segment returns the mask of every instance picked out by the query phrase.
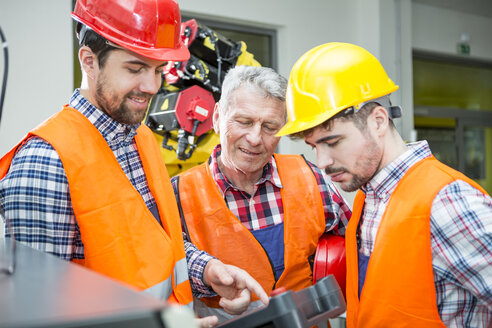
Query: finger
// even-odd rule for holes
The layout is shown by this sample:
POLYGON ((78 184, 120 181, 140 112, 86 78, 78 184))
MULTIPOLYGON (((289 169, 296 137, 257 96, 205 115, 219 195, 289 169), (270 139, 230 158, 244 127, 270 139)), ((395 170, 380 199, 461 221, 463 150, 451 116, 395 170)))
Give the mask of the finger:
POLYGON ((215 316, 209 316, 207 317, 196 319, 196 321, 199 327, 204 328, 215 327, 218 323, 218 318, 215 316))
POLYGON ((248 307, 250 303, 251 295, 250 291, 248 289, 244 289, 232 300, 222 297, 219 304, 227 313, 235 315, 243 313, 248 307))
POLYGON ((229 273, 227 268, 225 264, 218 260, 214 259, 211 259, 204 270, 205 280, 209 285, 218 284, 228 286, 234 283, 234 279, 229 273))
POLYGON ((253 278, 248 274, 246 273, 247 276, 244 278, 244 282, 247 289, 251 292, 257 295, 260 300, 261 300, 263 304, 268 305, 269 301, 269 298, 267 294, 264 290, 262 286, 253 278))
POLYGON ((233 285, 235 281, 234 280, 233 276, 229 273, 226 267, 223 263, 219 263, 222 265, 217 266, 217 276, 218 280, 214 283, 219 284, 225 286, 229 286, 233 285))
POLYGON ((269 298, 267 294, 259 283, 244 270, 241 269, 234 266, 228 265, 229 271, 234 278, 236 290, 240 290, 246 288, 251 292, 256 294, 261 301, 267 306, 269 302, 269 298))

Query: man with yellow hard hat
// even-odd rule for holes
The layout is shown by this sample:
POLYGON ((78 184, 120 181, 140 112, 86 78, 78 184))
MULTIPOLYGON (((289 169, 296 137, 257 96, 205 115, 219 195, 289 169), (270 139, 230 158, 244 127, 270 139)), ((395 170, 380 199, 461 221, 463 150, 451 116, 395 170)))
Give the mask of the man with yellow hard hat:
POLYGON ((400 108, 390 104, 389 95, 398 89, 377 59, 362 47, 345 43, 328 43, 309 50, 294 65, 288 82, 287 101, 288 123, 277 133, 303 139, 306 143, 316 149, 318 166, 323 169, 346 191, 358 191, 353 208, 353 214, 346 231, 347 273, 347 327, 490 327, 492 319, 492 198, 474 181, 436 160, 433 156, 426 141, 405 144, 392 121, 401 115, 400 108))

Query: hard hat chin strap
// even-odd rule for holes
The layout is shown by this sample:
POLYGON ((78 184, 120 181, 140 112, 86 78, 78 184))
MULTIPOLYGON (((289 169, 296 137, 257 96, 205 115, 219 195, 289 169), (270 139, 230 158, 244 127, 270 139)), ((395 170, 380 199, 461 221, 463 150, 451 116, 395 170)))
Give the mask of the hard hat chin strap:
POLYGON ((372 102, 376 103, 385 108, 391 120, 392 119, 398 118, 402 116, 402 110, 400 106, 392 106, 390 99, 390 95, 389 94, 378 98, 375 98, 359 104, 357 108, 356 109, 354 105, 354 111, 356 112, 365 105, 372 102))
POLYGON ((398 118, 400 118, 402 115, 402 110, 401 106, 391 106, 389 109, 388 113, 391 119, 398 118))
POLYGON ((80 47, 81 46, 85 43, 84 42, 86 35, 87 31, 92 30, 84 24, 83 23, 79 23, 81 24, 81 27, 77 34, 79 42, 78 42, 80 47))

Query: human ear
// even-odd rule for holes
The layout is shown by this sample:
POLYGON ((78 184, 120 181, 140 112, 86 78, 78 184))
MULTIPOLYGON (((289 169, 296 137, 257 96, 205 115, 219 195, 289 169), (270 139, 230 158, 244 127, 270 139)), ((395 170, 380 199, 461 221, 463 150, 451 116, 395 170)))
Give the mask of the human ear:
POLYGON ((219 125, 219 115, 220 117, 219 110, 219 103, 218 101, 215 105, 213 115, 213 126, 215 133, 219 134, 220 130, 219 125))
POLYGON ((79 62, 80 60, 82 70, 85 72, 90 79, 94 79, 95 75, 95 72, 98 67, 97 58, 93 51, 88 47, 84 46, 79 49, 78 57, 79 55, 79 62))
POLYGON ((374 124, 374 127, 376 132, 378 136, 381 136, 385 134, 387 129, 388 129, 389 123, 389 118, 387 110, 384 107, 380 106, 376 106, 373 110, 370 116, 374 124))

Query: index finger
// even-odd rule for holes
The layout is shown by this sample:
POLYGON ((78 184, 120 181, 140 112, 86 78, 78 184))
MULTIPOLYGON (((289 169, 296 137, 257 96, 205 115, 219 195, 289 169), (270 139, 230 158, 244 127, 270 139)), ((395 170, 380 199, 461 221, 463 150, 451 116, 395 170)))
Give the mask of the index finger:
POLYGON ((248 274, 247 274, 244 279, 245 284, 247 289, 257 295, 260 300, 267 306, 269 302, 269 298, 267 294, 259 283, 253 278, 248 274))

